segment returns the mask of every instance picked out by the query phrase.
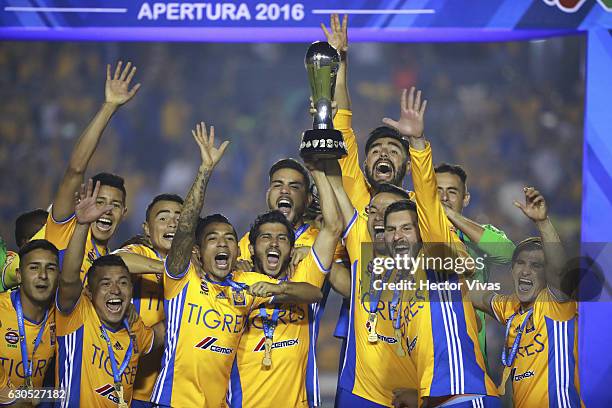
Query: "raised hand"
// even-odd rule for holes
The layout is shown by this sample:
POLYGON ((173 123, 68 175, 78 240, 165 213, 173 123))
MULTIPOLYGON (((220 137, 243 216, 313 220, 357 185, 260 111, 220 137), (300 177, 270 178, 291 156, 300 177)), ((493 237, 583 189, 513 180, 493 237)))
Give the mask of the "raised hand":
POLYGON ((523 213, 534 222, 545 221, 548 215, 548 208, 545 200, 541 193, 533 187, 524 187, 525 199, 525 204, 518 201, 514 201, 514 205, 522 210, 523 213))
POLYGON ((115 105, 122 105, 131 99, 138 91, 141 85, 140 83, 136 84, 130 91, 129 86, 131 81, 136 72, 136 67, 129 61, 122 71, 122 61, 119 61, 116 67, 114 74, 111 77, 111 68, 110 64, 107 64, 107 73, 105 91, 106 102, 115 105))
POLYGON ((193 136, 199 146, 202 160, 202 166, 210 170, 214 169, 214 168, 220 160, 229 144, 229 141, 224 141, 217 149, 214 145, 215 140, 214 130, 214 126, 210 126, 210 136, 209 136, 204 122, 199 122, 201 123, 196 125, 196 129, 192 131, 193 136))
POLYGON ((80 193, 78 195, 78 199, 75 208, 76 219, 79 224, 89 224, 95 221, 105 213, 114 207, 111 205, 102 205, 98 206, 96 202, 100 186, 100 181, 96 183, 95 188, 93 188, 93 181, 89 178, 87 185, 82 184, 80 193))
POLYGON ((402 93, 401 102, 400 120, 396 121, 389 118, 384 118, 383 123, 395 129, 403 135, 412 138, 420 138, 423 136, 424 126, 424 115, 427 104, 427 100, 421 101, 421 92, 419 89, 415 96, 415 87, 411 87, 409 94, 405 88, 402 93))
POLYGON ((342 53, 347 52, 348 48, 348 35, 347 37, 348 16, 344 15, 341 25, 338 14, 331 14, 330 25, 331 32, 330 33, 322 22, 321 27, 325 34, 328 43, 338 51, 342 53))

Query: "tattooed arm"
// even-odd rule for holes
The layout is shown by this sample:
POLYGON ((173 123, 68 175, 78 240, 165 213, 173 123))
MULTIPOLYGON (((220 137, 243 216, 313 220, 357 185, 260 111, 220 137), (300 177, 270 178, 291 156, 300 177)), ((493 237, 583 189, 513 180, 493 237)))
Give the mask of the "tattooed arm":
POLYGON ((178 277, 184 273, 188 266, 191 258, 192 249, 195 242, 195 230, 204 201, 205 191, 212 171, 223 155, 229 143, 228 141, 223 142, 218 149, 214 147, 214 127, 210 127, 210 137, 208 136, 204 122, 200 122, 192 133, 200 149, 202 162, 194 181, 183 205, 177 228, 166 262, 166 270, 172 277, 178 277))

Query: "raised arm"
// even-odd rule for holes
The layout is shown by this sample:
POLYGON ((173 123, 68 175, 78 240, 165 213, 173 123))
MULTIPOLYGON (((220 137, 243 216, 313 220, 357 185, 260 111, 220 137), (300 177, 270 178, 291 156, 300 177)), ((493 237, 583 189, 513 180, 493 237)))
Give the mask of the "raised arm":
POLYGON ((332 14, 330 20, 330 28, 329 32, 322 22, 321 27, 324 32, 327 41, 331 46, 337 50, 340 56, 340 63, 336 78, 335 92, 334 97, 338 109, 351 110, 351 105, 347 83, 347 66, 348 44, 348 15, 344 15, 341 25, 338 14, 332 14))
POLYGON ((90 160, 99 142, 101 136, 115 111, 134 96, 140 87, 138 83, 129 90, 129 85, 136 72, 136 68, 129 61, 122 71, 122 61, 119 61, 113 75, 111 77, 111 67, 107 64, 107 74, 105 88, 105 101, 78 140, 71 154, 69 163, 53 201, 52 214, 54 220, 62 221, 73 215, 74 205, 74 195, 79 192, 79 187, 83 182, 85 173, 90 160))
POLYGON ((230 141, 222 142, 219 148, 214 147, 214 127, 210 127, 210 137, 208 136, 204 122, 200 122, 192 132, 193 136, 199 147, 202 161, 190 190, 187 195, 178 222, 178 227, 172 242, 171 248, 166 260, 166 270, 172 276, 177 277, 184 273, 189 264, 195 239, 195 231, 198 219, 203 206, 205 193, 208 182, 213 170, 223 155, 230 141))
POLYGON ((99 181, 94 188, 91 178, 86 185, 82 185, 79 200, 74 209, 76 214, 77 224, 66 251, 63 262, 63 267, 59 279, 57 301, 60 311, 69 312, 77 303, 82 291, 82 285, 80 274, 90 224, 96 220, 104 213, 112 209, 112 205, 97 205, 96 201, 100 186, 99 181))
POLYGON ((152 259, 142 255, 126 251, 119 250, 115 253, 122 258, 131 274, 160 274, 164 272, 164 265, 162 261, 156 259, 152 259))
POLYGON ((329 275, 329 281, 333 289, 338 293, 345 298, 349 299, 351 295, 351 271, 342 263, 335 262, 332 266, 329 275))
POLYGON ((341 218, 345 227, 349 225, 355 213, 355 209, 344 187, 339 162, 328 160, 325 164, 325 174, 334 194, 341 218))
POLYGON ((525 204, 515 201, 514 205, 521 209, 524 214, 532 221, 534 222, 539 231, 542 241, 546 262, 545 275, 548 288, 558 301, 562 302, 571 300, 571 296, 574 288, 568 287, 567 283, 572 281, 571 276, 568 277, 567 260, 565 251, 558 234, 548 216, 548 209, 546 201, 539 191, 532 187, 524 187, 525 199, 525 204))

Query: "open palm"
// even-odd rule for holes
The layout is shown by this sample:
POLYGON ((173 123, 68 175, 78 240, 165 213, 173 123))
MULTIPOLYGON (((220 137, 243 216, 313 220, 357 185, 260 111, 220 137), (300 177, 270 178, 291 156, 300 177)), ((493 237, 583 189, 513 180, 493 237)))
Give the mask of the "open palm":
POLYGON ((112 208, 112 205, 106 205, 98 206, 96 202, 100 186, 100 181, 96 183, 95 188, 93 188, 93 182, 90 178, 87 184, 88 185, 82 184, 78 200, 75 206, 75 211, 77 222, 80 224, 88 224, 95 221, 112 208))
POLYGON ((327 29, 323 23, 320 24, 325 34, 328 43, 339 52, 346 52, 348 49, 348 40, 347 29, 348 17, 349 16, 345 15, 341 24, 338 14, 331 14, 330 25, 331 32, 327 30, 327 29))
POLYGON ((114 74, 111 77, 111 66, 107 64, 107 75, 105 87, 105 92, 106 102, 118 105, 122 105, 131 99, 136 93, 140 87, 140 84, 136 84, 131 90, 129 87, 131 81, 136 72, 136 67, 130 62, 128 62, 123 70, 121 69, 122 65, 122 61, 119 61, 116 67, 114 74))
POLYGON ((418 138, 423 136, 424 126, 424 116, 427 104, 427 100, 421 101, 421 92, 419 89, 415 97, 415 87, 411 87, 409 94, 406 89, 403 90, 401 100, 401 105, 400 120, 396 121, 389 118, 384 118, 383 123, 395 129, 402 135, 410 137, 418 138))
POLYGON ((215 167, 220 160, 229 144, 229 141, 222 142, 218 149, 214 146, 215 142, 214 126, 210 126, 210 132, 207 132, 205 122, 199 122, 201 123, 196 125, 196 129, 192 131, 193 136, 200 149, 202 165, 211 170, 215 167))
POLYGON ((541 193, 533 187, 524 187, 525 198, 525 202, 524 204, 517 201, 514 202, 514 205, 521 209, 524 214, 534 222, 542 221, 546 220, 548 208, 545 200, 541 193))

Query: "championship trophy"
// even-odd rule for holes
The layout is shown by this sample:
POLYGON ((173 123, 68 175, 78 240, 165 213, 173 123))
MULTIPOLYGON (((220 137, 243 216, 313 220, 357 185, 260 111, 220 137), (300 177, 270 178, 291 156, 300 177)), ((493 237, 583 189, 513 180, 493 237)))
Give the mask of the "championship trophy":
POLYGON ((300 148, 300 155, 304 160, 313 159, 338 159, 347 155, 347 153, 341 132, 333 128, 332 102, 334 95, 336 77, 340 60, 339 54, 329 43, 317 41, 311 44, 305 56, 305 65, 308 75, 311 91, 313 104, 316 111, 313 123, 313 129, 303 132, 300 148))

